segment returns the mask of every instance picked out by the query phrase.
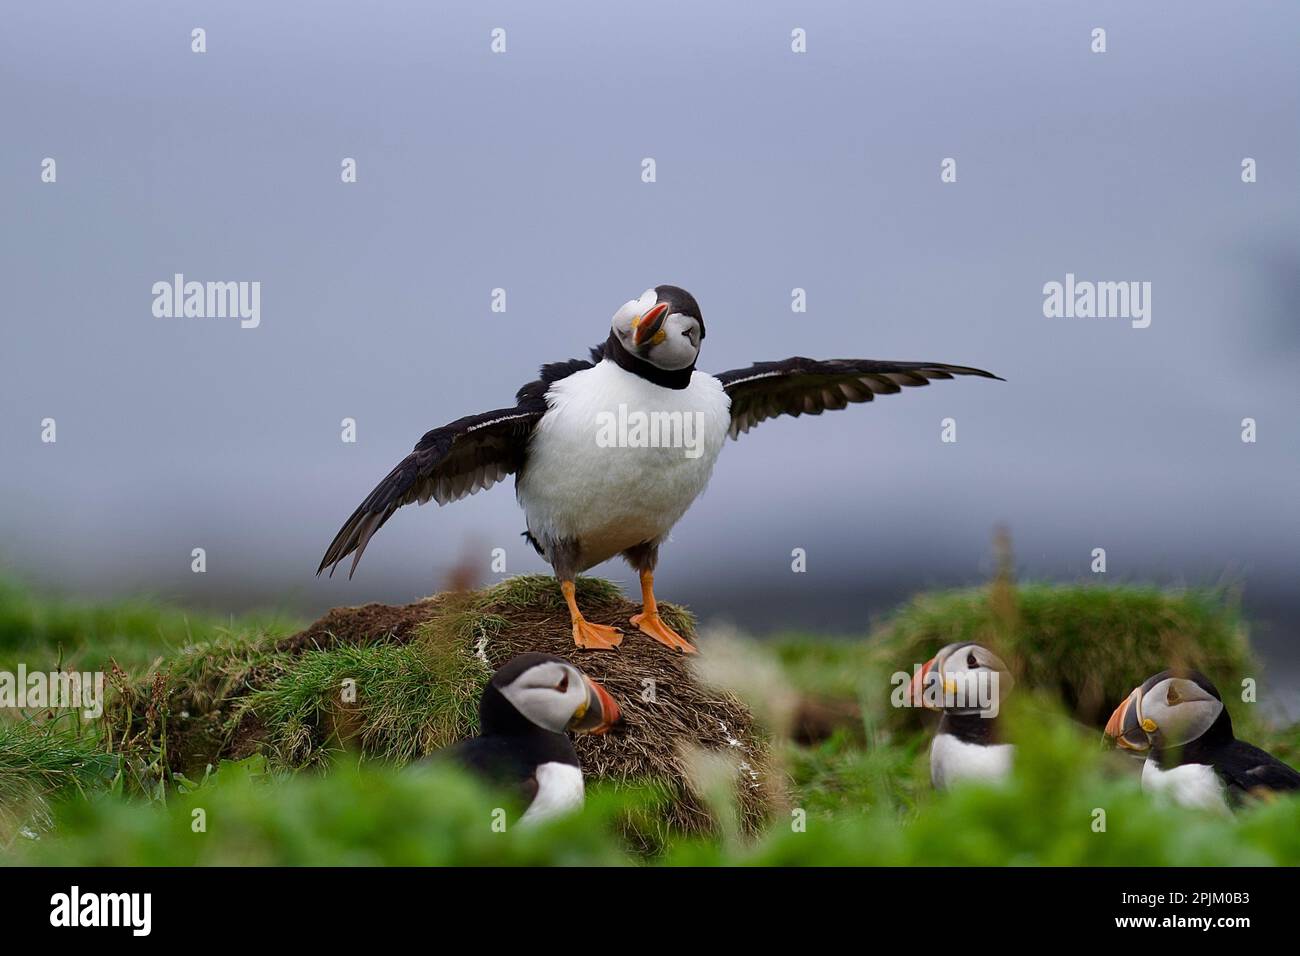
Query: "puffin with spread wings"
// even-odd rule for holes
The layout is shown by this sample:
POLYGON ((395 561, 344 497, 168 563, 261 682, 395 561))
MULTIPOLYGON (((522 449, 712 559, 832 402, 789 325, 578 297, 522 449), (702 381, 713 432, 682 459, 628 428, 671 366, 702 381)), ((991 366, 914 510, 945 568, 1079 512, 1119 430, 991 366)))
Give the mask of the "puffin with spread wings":
POLYGON ((659 616, 652 583, 661 543, 705 487, 727 435, 734 439, 766 419, 781 415, 815 415, 961 374, 1002 380, 981 369, 937 363, 841 359, 822 361, 796 357, 713 375, 695 369, 706 328, 696 299, 680 287, 660 285, 625 303, 614 315, 608 340, 591 351, 591 361, 575 360, 542 366, 539 379, 520 388, 514 406, 469 416, 428 432, 356 509, 329 545, 317 574, 352 555, 350 578, 371 538, 401 505, 434 499, 441 505, 462 498, 515 474, 517 498, 525 513, 528 540, 553 568, 570 612, 575 645, 588 649, 614 649, 622 642, 620 630, 586 621, 575 600, 575 575, 620 554, 639 574, 644 606, 630 624, 668 647, 688 654, 695 649, 659 616))

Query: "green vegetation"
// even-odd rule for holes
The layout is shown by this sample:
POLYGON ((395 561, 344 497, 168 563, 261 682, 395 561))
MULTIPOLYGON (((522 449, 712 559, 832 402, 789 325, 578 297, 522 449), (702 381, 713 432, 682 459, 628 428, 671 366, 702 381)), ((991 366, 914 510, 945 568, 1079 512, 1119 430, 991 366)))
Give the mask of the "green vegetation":
POLYGON ((348 725, 336 738, 357 735, 364 751, 377 752, 403 763, 451 744, 476 728, 478 695, 489 674, 486 666, 472 656, 452 652, 448 644, 413 642, 405 645, 345 646, 303 656, 298 666, 286 671, 274 684, 249 696, 244 706, 270 727, 269 748, 278 763, 299 767, 325 761, 328 750, 315 746, 312 728, 319 725, 327 701, 337 700, 346 680, 369 691, 358 696, 354 707, 342 702, 326 716, 348 725))
POLYGON ((1019 683, 1055 693, 1080 720, 1102 724, 1119 699, 1146 677, 1172 666, 1196 667, 1224 686, 1234 686, 1254 669, 1235 606, 1218 593, 1191 590, 1171 591, 1132 586, 1069 586, 1035 583, 1000 592, 1000 586, 928 594, 917 597, 889 621, 875 659, 920 661, 948 642, 977 641, 998 650, 1015 670, 1019 683))
POLYGON ((97 603, 75 600, 39 598, 11 580, 0 579, 0 669, 13 670, 20 659, 31 669, 70 666, 97 668, 111 658, 126 668, 143 667, 160 655, 175 653, 188 646, 236 633, 244 635, 291 633, 298 624, 282 614, 247 616, 238 620, 206 614, 196 614, 140 599, 97 603))
MULTIPOLYGON (((275 769, 302 770, 329 764, 341 750, 354 750, 367 759, 401 765, 430 754, 477 731, 477 700, 492 671, 522 651, 574 654, 568 611, 553 577, 527 574, 475 592, 441 594, 406 606, 369 605, 335 609, 299 633, 223 634, 159 658, 132 674, 114 667, 104 729, 107 749, 123 758, 125 791, 163 797, 176 780, 196 779, 222 763, 255 755, 267 758, 275 769)), ((708 830, 716 822, 704 794, 687 780, 696 750, 735 758, 729 774, 744 829, 752 834, 763 824, 774 793, 755 781, 767 778, 768 746, 741 702, 724 691, 701 684, 681 656, 654 653, 646 641, 623 653, 585 656, 583 667, 620 699, 627 733, 574 741, 588 773, 625 785, 652 786, 669 798, 631 831, 642 851, 660 848, 675 834, 708 830), (667 691, 653 700, 641 696, 650 685, 667 691)), ((625 623, 636 610, 610 582, 581 578, 577 595, 589 617, 602 623, 625 623)), ((693 633, 694 622, 686 610, 664 603, 660 612, 686 634, 693 633)))
MULTIPOLYGON (((595 787, 583 814, 537 829, 493 830, 493 809, 512 805, 449 767, 423 765, 402 770, 343 758, 325 772, 267 777, 258 765, 228 764, 198 789, 172 798, 162 807, 103 794, 60 802, 55 832, 37 840, 19 839, 9 853, 10 862, 85 865, 252 865, 631 864, 645 861, 626 852, 625 823, 656 801, 654 793, 595 787)), ((1018 722, 1021 760, 1015 778, 1002 788, 972 787, 941 795, 926 794, 914 810, 894 805, 886 775, 840 765, 859 804, 810 811, 803 829, 794 828, 794 817, 778 821, 752 841, 732 831, 715 838, 685 837, 670 845, 655 862, 672 865, 1009 865, 1294 865, 1300 862, 1300 800, 1277 800, 1227 819, 1153 805, 1130 776, 1109 776, 1097 746, 1082 740, 1071 723, 1057 717, 1018 722)))
POLYGON ((991 586, 920 594, 887 618, 867 641, 826 642, 815 637, 789 636, 774 642, 783 670, 800 690, 815 697, 856 699, 864 720, 900 732, 920 729, 925 719, 919 711, 889 707, 890 676, 924 662, 945 644, 972 641, 995 649, 1012 668, 1017 687, 1042 691, 1057 699, 1076 720, 1100 729, 1118 701, 1146 677, 1172 666, 1199 668, 1228 696, 1235 725, 1247 736, 1268 737, 1290 749, 1295 735, 1266 727, 1247 706, 1237 706, 1230 690, 1259 675, 1235 601, 1230 594, 1201 590, 1166 590, 1135 586, 1081 586, 1040 583, 1014 584, 1000 577, 991 586))
MULTIPOLYGON (((527 577, 467 595, 446 595, 405 608, 338 610, 300 634, 286 620, 219 621, 135 601, 104 606, 39 600, 14 585, 0 585, 0 653, 35 668, 74 660, 85 670, 116 660, 107 720, 90 724, 69 713, 0 714, 0 863, 108 865, 275 864, 697 864, 1155 865, 1300 864, 1300 799, 1264 800, 1228 819, 1155 805, 1137 786, 1136 764, 1102 748, 1097 727, 1128 688, 1172 662, 1200 667, 1223 687, 1240 734, 1292 761, 1300 748, 1300 727, 1270 728, 1226 690, 1253 673, 1244 627, 1232 602, 1218 594, 998 582, 987 588, 920 595, 862 641, 828 642, 802 636, 764 644, 701 641, 716 668, 709 680, 731 687, 764 723, 762 734, 735 725, 744 709, 687 681, 679 659, 663 655, 602 655, 589 665, 633 713, 637 751, 606 749, 609 741, 583 740, 582 759, 597 779, 583 814, 534 830, 493 828, 496 808, 519 809, 449 766, 410 762, 473 730, 477 695, 491 664, 531 641, 564 643, 547 615, 564 612, 556 589, 543 578, 527 577), (890 678, 958 639, 995 646, 1018 674, 1006 722, 1019 748, 1013 780, 936 795, 927 784, 928 728, 915 712, 889 708, 890 678), (667 759, 652 724, 661 712, 636 710, 644 659, 663 664, 655 679, 693 697, 694 708, 726 707, 727 734, 739 733, 773 793, 739 806, 728 772, 695 757, 671 764, 671 771, 691 780, 700 805, 685 800, 682 782, 641 773, 667 759), (349 679, 365 690, 352 701, 339 693, 349 679), (791 741, 789 721, 810 731, 791 741)), ((606 582, 584 581, 582 600, 611 622, 627 612, 620 594, 606 582)), ((712 728, 673 712, 671 732, 725 751, 712 728)), ((673 608, 679 630, 690 630, 689 614, 673 608)))
POLYGON ((117 770, 117 760, 104 752, 97 735, 86 732, 70 716, 41 723, 31 718, 0 721, 0 838, 25 830, 48 829, 52 823, 47 800, 60 794, 74 793, 81 796, 110 784, 117 770))

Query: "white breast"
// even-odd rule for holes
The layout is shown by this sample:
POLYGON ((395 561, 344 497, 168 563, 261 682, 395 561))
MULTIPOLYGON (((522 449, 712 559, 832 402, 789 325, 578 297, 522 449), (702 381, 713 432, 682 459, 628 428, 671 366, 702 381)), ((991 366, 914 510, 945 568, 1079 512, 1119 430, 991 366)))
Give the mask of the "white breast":
POLYGON ((981 745, 965 742, 950 734, 940 733, 934 739, 930 753, 931 777, 933 785, 938 789, 944 789, 961 780, 1000 781, 1011 772, 1014 748, 1011 744, 981 745))
POLYGON ((564 540, 580 543, 582 571, 632 546, 664 537, 706 486, 730 424, 730 399, 714 377, 696 370, 687 389, 674 390, 654 385, 607 360, 555 382, 546 396, 550 409, 539 422, 530 443, 527 465, 517 485, 517 495, 524 508, 530 533, 541 542, 564 540), (639 435, 656 441, 656 447, 621 447, 609 438, 637 440, 636 415, 648 422, 658 415, 656 427, 639 435))
POLYGON ((535 797, 520 820, 520 825, 530 825, 578 810, 584 805, 584 783, 580 768, 570 764, 551 762, 538 765, 535 775, 538 787, 535 797))
POLYGON ((1143 764, 1142 785, 1144 791, 1186 807, 1204 809, 1225 813, 1231 813, 1222 781, 1210 766, 1201 764, 1187 764, 1166 770, 1161 768, 1156 761, 1149 759, 1143 764))

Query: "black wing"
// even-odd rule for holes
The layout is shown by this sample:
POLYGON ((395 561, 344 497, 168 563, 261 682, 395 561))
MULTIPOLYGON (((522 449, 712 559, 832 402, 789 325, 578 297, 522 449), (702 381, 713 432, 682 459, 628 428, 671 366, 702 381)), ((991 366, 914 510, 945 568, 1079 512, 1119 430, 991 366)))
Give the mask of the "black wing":
POLYGON ((1300 791, 1300 773, 1267 752, 1246 742, 1238 740, 1233 743, 1224 756, 1215 762, 1215 768, 1230 784, 1248 793, 1261 789, 1273 791, 1300 791))
POLYGON ((373 490, 340 529, 327 550, 316 574, 330 566, 332 572, 340 561, 355 552, 349 573, 351 577, 371 537, 399 507, 414 502, 425 503, 432 497, 441 505, 484 489, 518 470, 533 426, 546 410, 544 401, 467 417, 426 433, 413 449, 373 490))
POLYGON ((354 553, 349 573, 351 577, 370 539, 399 507, 414 502, 423 504, 432 498, 444 505, 489 487, 520 469, 534 425, 547 411, 545 393, 553 382, 592 365, 589 361, 573 360, 544 366, 539 379, 520 388, 516 406, 466 417, 426 433, 411 452, 380 482, 339 530, 326 552, 316 574, 329 567, 331 575, 339 562, 354 553))
POLYGON ((735 438, 764 420, 784 414, 795 416, 806 414, 817 415, 828 409, 841 409, 850 404, 868 402, 876 395, 898 393, 903 387, 928 385, 931 380, 952 378, 959 375, 972 375, 1001 381, 1001 377, 980 369, 939 363, 838 359, 821 361, 800 357, 794 357, 782 361, 757 363, 747 368, 729 371, 716 376, 731 398, 731 437, 735 438))

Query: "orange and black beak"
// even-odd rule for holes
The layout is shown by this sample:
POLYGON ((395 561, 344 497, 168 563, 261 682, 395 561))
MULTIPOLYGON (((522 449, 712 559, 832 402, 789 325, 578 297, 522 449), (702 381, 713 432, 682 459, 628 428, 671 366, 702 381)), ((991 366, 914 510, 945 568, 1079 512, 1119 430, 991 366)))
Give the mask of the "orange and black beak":
POLYGON ((1147 734, 1142 725, 1139 705, 1141 688, 1133 690, 1115 710, 1106 724, 1105 735, 1118 748, 1136 752, 1144 752, 1150 749, 1151 744, 1147 734))
POLYGON ((575 733, 603 734, 609 731, 621 718, 621 712, 615 700, 599 683, 584 675, 587 688, 587 695, 583 704, 574 715, 569 724, 569 730, 575 733))
POLYGON ((637 348, 641 348, 656 344, 664 339, 660 334, 663 323, 669 311, 669 305, 661 302, 652 307, 634 322, 634 344, 637 348))
POLYGON ((937 657, 934 657, 924 663, 919 671, 915 671, 910 687, 910 702, 912 706, 921 706, 927 709, 937 709, 931 704, 927 703, 923 693, 929 676, 935 665, 937 657))

